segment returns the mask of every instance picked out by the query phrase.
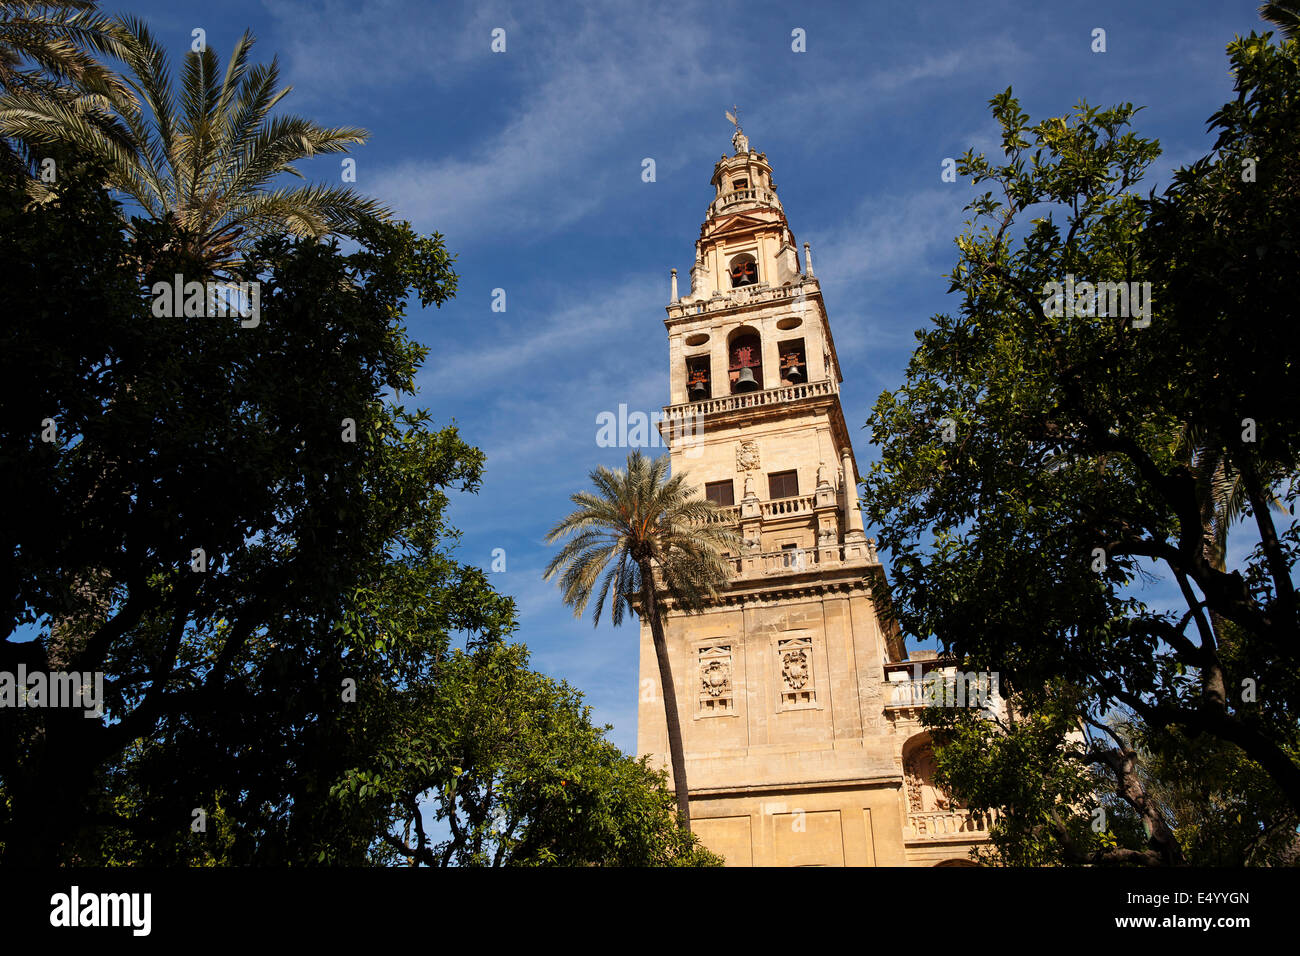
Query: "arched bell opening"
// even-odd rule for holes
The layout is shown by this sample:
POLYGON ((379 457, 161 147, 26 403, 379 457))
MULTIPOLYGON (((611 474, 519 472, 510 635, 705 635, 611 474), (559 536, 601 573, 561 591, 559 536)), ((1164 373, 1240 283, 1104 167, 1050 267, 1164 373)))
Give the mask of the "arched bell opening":
POLYGON ((750 285, 757 284, 758 280, 757 271, 757 264, 753 255, 747 253, 739 255, 732 259, 729 265, 729 272, 731 279, 731 286, 735 288, 750 285))
POLYGON ((686 362, 686 372, 687 394, 688 400, 692 402, 712 398, 712 391, 709 356, 705 355, 688 358, 686 362))
POLYGON ((730 390, 733 394, 759 390, 763 388, 763 378, 761 340, 758 334, 751 329, 736 330, 731 337, 728 344, 730 390))
POLYGON ((806 382, 808 369, 805 355, 804 340, 801 338, 778 342, 778 354, 780 358, 780 377, 782 385, 794 385, 806 382))

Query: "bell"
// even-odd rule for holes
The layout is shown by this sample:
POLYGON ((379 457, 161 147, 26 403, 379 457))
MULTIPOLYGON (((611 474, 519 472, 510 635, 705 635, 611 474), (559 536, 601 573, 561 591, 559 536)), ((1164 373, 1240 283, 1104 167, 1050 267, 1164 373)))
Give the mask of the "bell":
POLYGON ((707 388, 704 381, 700 380, 696 380, 690 384, 689 391, 691 397, 696 400, 704 398, 707 393, 707 388))
POLYGON ((758 384, 754 376, 751 368, 745 367, 740 370, 735 387, 736 392, 744 392, 758 389, 758 384))
POLYGON ((799 365, 796 364, 789 367, 786 371, 785 376, 786 380, 796 384, 804 378, 799 365))

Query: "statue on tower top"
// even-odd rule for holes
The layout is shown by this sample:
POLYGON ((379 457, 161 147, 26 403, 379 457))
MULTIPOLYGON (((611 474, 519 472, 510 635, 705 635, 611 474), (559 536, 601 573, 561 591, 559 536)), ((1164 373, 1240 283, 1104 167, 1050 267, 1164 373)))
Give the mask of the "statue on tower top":
POLYGON ((737 155, 749 152, 749 142, 742 129, 738 120, 739 110, 738 106, 733 106, 732 111, 725 111, 726 118, 736 127, 731 139, 732 143, 737 155))

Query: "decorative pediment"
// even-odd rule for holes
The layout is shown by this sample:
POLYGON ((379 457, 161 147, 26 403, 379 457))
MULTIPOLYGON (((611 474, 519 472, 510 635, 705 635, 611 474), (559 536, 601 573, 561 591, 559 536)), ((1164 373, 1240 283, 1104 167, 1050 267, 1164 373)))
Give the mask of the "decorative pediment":
POLYGON ((717 239, 740 234, 759 229, 770 229, 781 220, 776 216, 761 217, 750 214, 736 214, 717 220, 712 220, 705 224, 701 231, 701 239, 717 239))

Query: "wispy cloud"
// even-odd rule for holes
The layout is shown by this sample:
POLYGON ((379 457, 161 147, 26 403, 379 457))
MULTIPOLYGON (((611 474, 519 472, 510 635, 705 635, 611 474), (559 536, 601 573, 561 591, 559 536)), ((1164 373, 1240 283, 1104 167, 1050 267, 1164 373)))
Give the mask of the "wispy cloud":
POLYGON ((435 394, 470 389, 499 389, 516 383, 513 377, 520 369, 534 368, 545 359, 568 363, 564 367, 551 365, 568 376, 579 375, 590 365, 574 363, 572 355, 625 339, 631 331, 653 330, 653 318, 666 302, 663 285, 642 274, 625 277, 613 287, 587 280, 580 289, 570 288, 559 296, 555 307, 539 319, 519 320, 517 311, 501 313, 488 313, 489 317, 474 323, 485 336, 460 349, 440 351, 438 366, 448 365, 457 369, 454 379, 437 374, 436 368, 426 369, 419 380, 422 391, 435 394))
MULTIPOLYGON (((636 180, 648 150, 669 151, 652 157, 668 167, 685 162, 689 151, 662 134, 675 101, 686 94, 725 87, 733 67, 708 55, 708 33, 682 27, 693 19, 689 9, 670 15, 641 7, 593 4, 568 7, 563 23, 539 10, 507 30, 507 53, 488 53, 490 32, 500 18, 483 11, 443 35, 437 49, 420 52, 411 27, 402 17, 368 17, 358 53, 336 39, 323 41, 314 35, 296 42, 291 51, 298 68, 315 73, 329 63, 329 71, 361 87, 386 81, 397 63, 409 60, 423 64, 415 68, 456 74, 472 71, 476 84, 502 83, 502 122, 481 130, 477 141, 451 155, 411 156, 382 168, 368 181, 367 190, 397 207, 418 226, 435 228, 462 241, 559 229, 596 211, 616 182, 636 180)), ((288 12, 297 8, 296 0, 277 0, 288 12)), ((329 30, 348 35, 333 22, 329 30)))
POLYGON ((936 277, 935 260, 950 246, 964 219, 965 190, 957 183, 946 188, 938 186, 901 195, 881 194, 865 196, 850 213, 832 228, 813 233, 814 267, 829 288, 852 287, 860 283, 885 284, 914 279, 936 277))
POLYGON ((303 99, 351 102, 373 101, 376 89, 415 82, 432 89, 446 91, 489 62, 491 31, 498 27, 515 34, 519 24, 513 13, 494 4, 436 5, 391 0, 264 0, 264 5, 279 27, 286 71, 303 99))

